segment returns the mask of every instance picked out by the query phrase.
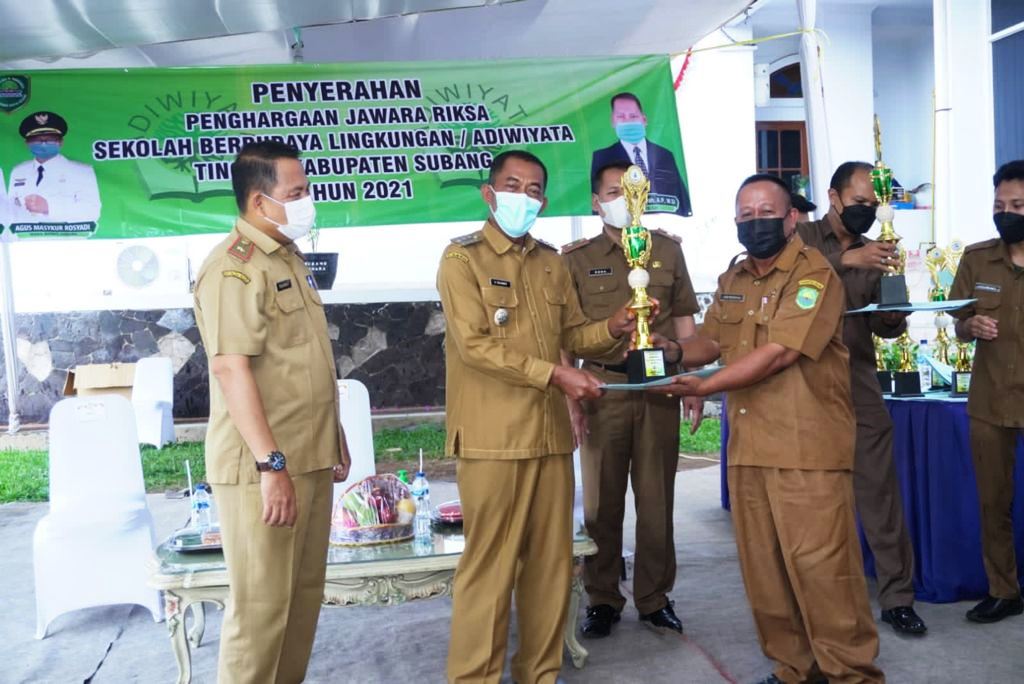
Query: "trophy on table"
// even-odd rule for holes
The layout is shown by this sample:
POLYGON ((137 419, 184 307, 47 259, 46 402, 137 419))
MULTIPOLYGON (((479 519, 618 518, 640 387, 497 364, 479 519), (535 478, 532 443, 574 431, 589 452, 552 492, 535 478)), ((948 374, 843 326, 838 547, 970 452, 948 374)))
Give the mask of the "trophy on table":
POLYGON ((652 239, 649 232, 641 223, 641 218, 646 208, 650 189, 650 182, 639 166, 631 165, 622 177, 622 190, 631 220, 629 225, 621 230, 622 246, 627 263, 631 268, 627 279, 632 291, 632 299, 628 307, 636 315, 637 327, 636 348, 628 352, 626 359, 628 383, 638 384, 660 379, 666 377, 666 365, 663 350, 652 346, 650 335, 650 315, 653 305, 645 289, 651 280, 646 268, 651 256, 652 239))
POLYGON ((896 345, 899 352, 899 360, 898 367, 894 374, 894 387, 893 396, 899 397, 916 396, 922 396, 920 377, 912 343, 908 332, 905 332, 896 339, 896 345))
POLYGON ((883 309, 887 307, 900 306, 909 304, 909 294, 904 273, 905 261, 905 252, 897 245, 901 239, 896 233, 893 227, 894 211, 891 205, 893 197, 893 175, 891 169, 882 161, 882 149, 879 119, 875 114, 874 123, 874 131, 876 162, 871 174, 873 190, 879 205, 875 214, 881 225, 881 233, 876 240, 896 246, 898 255, 896 264, 890 265, 890 270, 881 277, 880 284, 880 293, 879 308, 883 309))
MULTIPOLYGON (((932 285, 929 291, 929 301, 948 301, 949 293, 964 247, 962 241, 954 240, 948 248, 932 247, 926 254, 925 262, 930 272, 932 285)), ((951 318, 946 312, 940 311, 935 314, 934 323, 936 331, 934 358, 945 365, 953 365, 951 352, 953 343, 947 331, 951 318)))
POLYGON ((957 352, 953 366, 951 396, 966 396, 969 392, 972 374, 972 364, 973 362, 970 348, 971 344, 957 340, 955 344, 957 352))
POLYGON ((885 394, 891 394, 893 390, 893 376, 892 372, 888 367, 886 359, 886 345, 882 338, 872 334, 876 365, 876 374, 881 390, 885 394))

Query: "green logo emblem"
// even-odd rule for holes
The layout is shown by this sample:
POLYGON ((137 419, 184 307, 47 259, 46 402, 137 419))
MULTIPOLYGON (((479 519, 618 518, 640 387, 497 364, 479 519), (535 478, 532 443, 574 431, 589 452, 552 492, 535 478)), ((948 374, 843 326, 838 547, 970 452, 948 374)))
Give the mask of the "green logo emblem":
POLYGON ((813 287, 803 286, 798 289, 796 297, 796 303, 799 308, 804 309, 810 309, 814 307, 818 299, 820 291, 813 287))
POLYGON ((30 84, 29 77, 25 76, 5 74, 7 75, 0 75, 0 111, 7 113, 14 111, 28 101, 30 93, 30 84))

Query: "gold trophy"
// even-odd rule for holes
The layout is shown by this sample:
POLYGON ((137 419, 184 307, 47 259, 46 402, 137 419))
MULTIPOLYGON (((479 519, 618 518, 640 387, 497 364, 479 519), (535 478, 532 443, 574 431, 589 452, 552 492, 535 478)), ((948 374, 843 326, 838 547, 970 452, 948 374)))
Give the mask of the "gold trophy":
POLYGON ((913 350, 913 343, 907 331, 897 338, 896 343, 899 354, 899 360, 898 367, 894 374, 894 387, 893 396, 901 397, 922 395, 920 379, 917 362, 913 350))
POLYGON ((663 350, 652 347, 650 335, 650 316, 653 305, 645 289, 651 280, 646 268, 651 256, 652 241, 649 231, 640 223, 647 204, 651 184, 639 166, 633 165, 626 170, 621 182, 623 195, 631 218, 630 224, 621 231, 622 246, 626 260, 631 269, 628 275, 628 283, 632 289, 632 299, 628 306, 636 315, 637 327, 636 348, 628 352, 626 364, 629 383, 640 384, 666 377, 666 365, 663 350))
POLYGON ((892 372, 887 368, 887 364, 885 358, 885 344, 881 337, 872 334, 876 366, 876 373, 879 384, 883 393, 887 394, 891 394, 893 390, 893 377, 892 372))
MULTIPOLYGON (((948 301, 949 292, 964 250, 964 243, 954 239, 946 249, 935 246, 928 250, 924 261, 930 272, 931 282, 929 301, 948 301)), ((939 311, 934 318, 934 324, 937 330, 935 345, 934 358, 946 365, 952 365, 952 352, 953 342, 946 330, 952 320, 946 312, 939 311)))
POLYGON ((893 175, 891 169, 883 163, 880 126, 878 115, 874 116, 874 134, 876 162, 871 174, 874 194, 879 203, 875 214, 881 225, 881 233, 876 240, 896 246, 898 255, 896 264, 890 266, 890 271, 882 276, 880 283, 880 294, 879 309, 909 304, 909 294, 904 273, 906 255, 904 251, 897 245, 901 239, 896 233, 893 227, 894 211, 891 205, 893 197, 893 175))
POLYGON ((972 360, 970 350, 970 344, 957 340, 955 344, 957 351, 953 367, 951 396, 966 396, 969 392, 971 382, 972 370, 972 360))

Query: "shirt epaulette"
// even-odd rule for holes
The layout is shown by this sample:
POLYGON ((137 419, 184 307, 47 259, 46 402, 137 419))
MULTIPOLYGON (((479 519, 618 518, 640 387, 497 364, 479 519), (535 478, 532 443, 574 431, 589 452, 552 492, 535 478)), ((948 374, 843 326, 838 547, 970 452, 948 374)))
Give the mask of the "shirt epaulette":
POLYGON ((482 231, 474 231, 476 232, 452 238, 450 242, 464 247, 475 244, 483 240, 483 235, 482 231))
POLYGON ((997 246, 1001 240, 1000 238, 991 238, 991 239, 971 244, 964 249, 965 254, 970 252, 997 246))
POLYGON ((252 241, 241 235, 228 247, 227 254, 241 262, 246 263, 251 260, 255 245, 252 241))
POLYGON ((730 260, 729 264, 728 269, 732 269, 740 261, 741 257, 747 256, 747 252, 744 251, 736 255, 730 260))
POLYGON ((567 254, 588 245, 594 238, 582 238, 566 244, 561 249, 562 254, 567 254))
POLYGON ((667 238, 679 244, 682 242, 682 237, 673 233, 671 233, 659 228, 649 229, 649 233, 657 234, 667 238))
POLYGON ((552 244, 540 239, 534 238, 534 240, 537 244, 553 251, 558 252, 558 248, 552 244))

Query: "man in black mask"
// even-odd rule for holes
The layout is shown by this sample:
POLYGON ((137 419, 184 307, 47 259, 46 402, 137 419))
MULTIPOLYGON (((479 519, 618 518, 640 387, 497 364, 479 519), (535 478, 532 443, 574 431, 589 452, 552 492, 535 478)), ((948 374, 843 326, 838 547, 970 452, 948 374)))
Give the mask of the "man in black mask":
POLYGON ((1019 583, 1017 560, 1015 556, 1013 518, 1015 448, 1024 427, 1024 314, 1020 311, 1024 297, 1024 159, 1003 164, 994 176, 995 192, 993 218, 999 237, 968 246, 961 260, 950 294, 951 299, 975 298, 976 302, 951 314, 957 318, 956 333, 960 340, 977 342, 967 410, 970 420, 970 441, 980 505, 983 558, 989 585, 988 596, 966 614, 972 622, 991 623, 1024 612, 1019 583))
MULTIPOLYGON (((874 555, 882 620, 899 633, 918 635, 925 634, 926 625, 914 610, 913 549, 903 516, 900 492, 893 461, 893 427, 878 384, 872 334, 885 338, 895 338, 905 331, 907 313, 887 313, 847 316, 844 323, 843 340, 850 353, 851 390, 857 425, 853 482, 857 510, 869 545, 874 555)), ((874 225, 877 206, 870 175, 873 167, 865 162, 845 162, 834 172, 829 193, 830 210, 822 220, 797 225, 797 232, 805 243, 818 249, 828 260, 841 279, 845 289, 847 310, 857 309, 878 301, 880 276, 898 261, 894 245, 868 239, 863 235, 874 225)))

